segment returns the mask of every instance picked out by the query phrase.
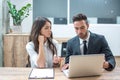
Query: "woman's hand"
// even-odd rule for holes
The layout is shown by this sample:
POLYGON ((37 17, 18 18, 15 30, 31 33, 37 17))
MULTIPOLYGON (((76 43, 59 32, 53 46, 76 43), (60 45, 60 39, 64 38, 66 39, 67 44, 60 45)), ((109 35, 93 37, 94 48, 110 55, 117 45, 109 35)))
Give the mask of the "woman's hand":
POLYGON ((56 56, 54 56, 53 61, 53 66, 55 67, 59 67, 60 65, 60 57, 56 56))
POLYGON ((39 34, 38 39, 39 44, 44 44, 44 36, 40 35, 39 34))
POLYGON ((56 64, 60 62, 60 58, 58 56, 54 56, 53 63, 54 63, 56 64))

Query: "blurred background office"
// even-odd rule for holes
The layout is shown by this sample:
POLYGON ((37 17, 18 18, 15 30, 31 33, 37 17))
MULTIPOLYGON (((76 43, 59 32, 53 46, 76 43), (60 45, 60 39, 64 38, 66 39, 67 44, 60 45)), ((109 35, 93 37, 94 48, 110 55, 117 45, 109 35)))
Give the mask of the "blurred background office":
MULTIPOLYGON (((30 32, 33 20, 38 16, 43 16, 49 18, 53 24, 52 29, 54 37, 69 38, 70 38, 77 34, 74 32, 74 28, 72 24, 72 16, 78 13, 83 13, 87 15, 88 16, 88 20, 90 24, 90 30, 96 33, 105 35, 106 38, 114 55, 116 56, 120 56, 120 35, 119 37, 120 31, 120 8, 119 3, 120 5, 120 0, 9 0, 14 4, 16 4, 16 6, 19 10, 19 8, 27 3, 31 3, 32 4, 32 8, 30 12, 30 14, 22 23, 22 33, 26 33, 29 34, 29 32, 30 32)), ((3 48, 3 37, 1 37, 9 31, 9 27, 12 26, 12 19, 10 15, 8 13, 8 8, 6 2, 8 0, 0 0, 0 39, 0 66, 4 65, 3 64, 3 53, 4 55, 3 48)), ((61 43, 60 46, 62 46, 61 43)), ((66 48, 62 49, 65 50, 65 49, 66 48)))

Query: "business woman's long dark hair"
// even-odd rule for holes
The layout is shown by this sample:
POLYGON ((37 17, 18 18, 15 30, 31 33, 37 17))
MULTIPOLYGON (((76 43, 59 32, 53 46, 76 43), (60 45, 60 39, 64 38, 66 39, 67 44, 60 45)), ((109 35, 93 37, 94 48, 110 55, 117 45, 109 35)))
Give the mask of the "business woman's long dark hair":
MULTIPOLYGON (((47 22, 49 22, 51 24, 50 20, 46 19, 48 18, 42 17, 38 17, 34 22, 32 26, 31 32, 29 37, 29 41, 33 41, 35 48, 35 50, 38 54, 39 52, 38 53, 39 49, 39 46, 38 37, 40 34, 40 32, 43 27, 46 23, 47 22)), ((48 43, 48 47, 52 52, 54 56, 56 54, 57 56, 57 50, 55 46, 52 41, 53 38, 52 33, 51 31, 51 37, 47 38, 48 43)), ((29 57, 28 56, 28 58, 29 58, 29 57)))

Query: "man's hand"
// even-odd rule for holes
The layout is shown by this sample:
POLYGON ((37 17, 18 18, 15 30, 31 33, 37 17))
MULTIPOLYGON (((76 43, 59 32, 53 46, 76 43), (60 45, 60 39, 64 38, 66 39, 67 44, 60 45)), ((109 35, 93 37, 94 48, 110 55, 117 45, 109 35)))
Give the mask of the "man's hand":
POLYGON ((109 62, 105 61, 104 61, 103 66, 103 68, 109 68, 109 62))
POLYGON ((61 69, 61 71, 66 70, 64 69, 68 69, 69 65, 68 62, 66 65, 65 63, 61 69))

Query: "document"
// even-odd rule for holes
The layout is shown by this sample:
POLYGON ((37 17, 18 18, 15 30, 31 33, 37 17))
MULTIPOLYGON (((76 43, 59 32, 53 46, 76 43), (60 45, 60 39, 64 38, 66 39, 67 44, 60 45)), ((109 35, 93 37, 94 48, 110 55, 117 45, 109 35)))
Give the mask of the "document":
POLYGON ((33 68, 30 73, 29 75, 29 79, 54 79, 54 69, 52 68, 43 68, 41 69, 37 68, 33 68))

